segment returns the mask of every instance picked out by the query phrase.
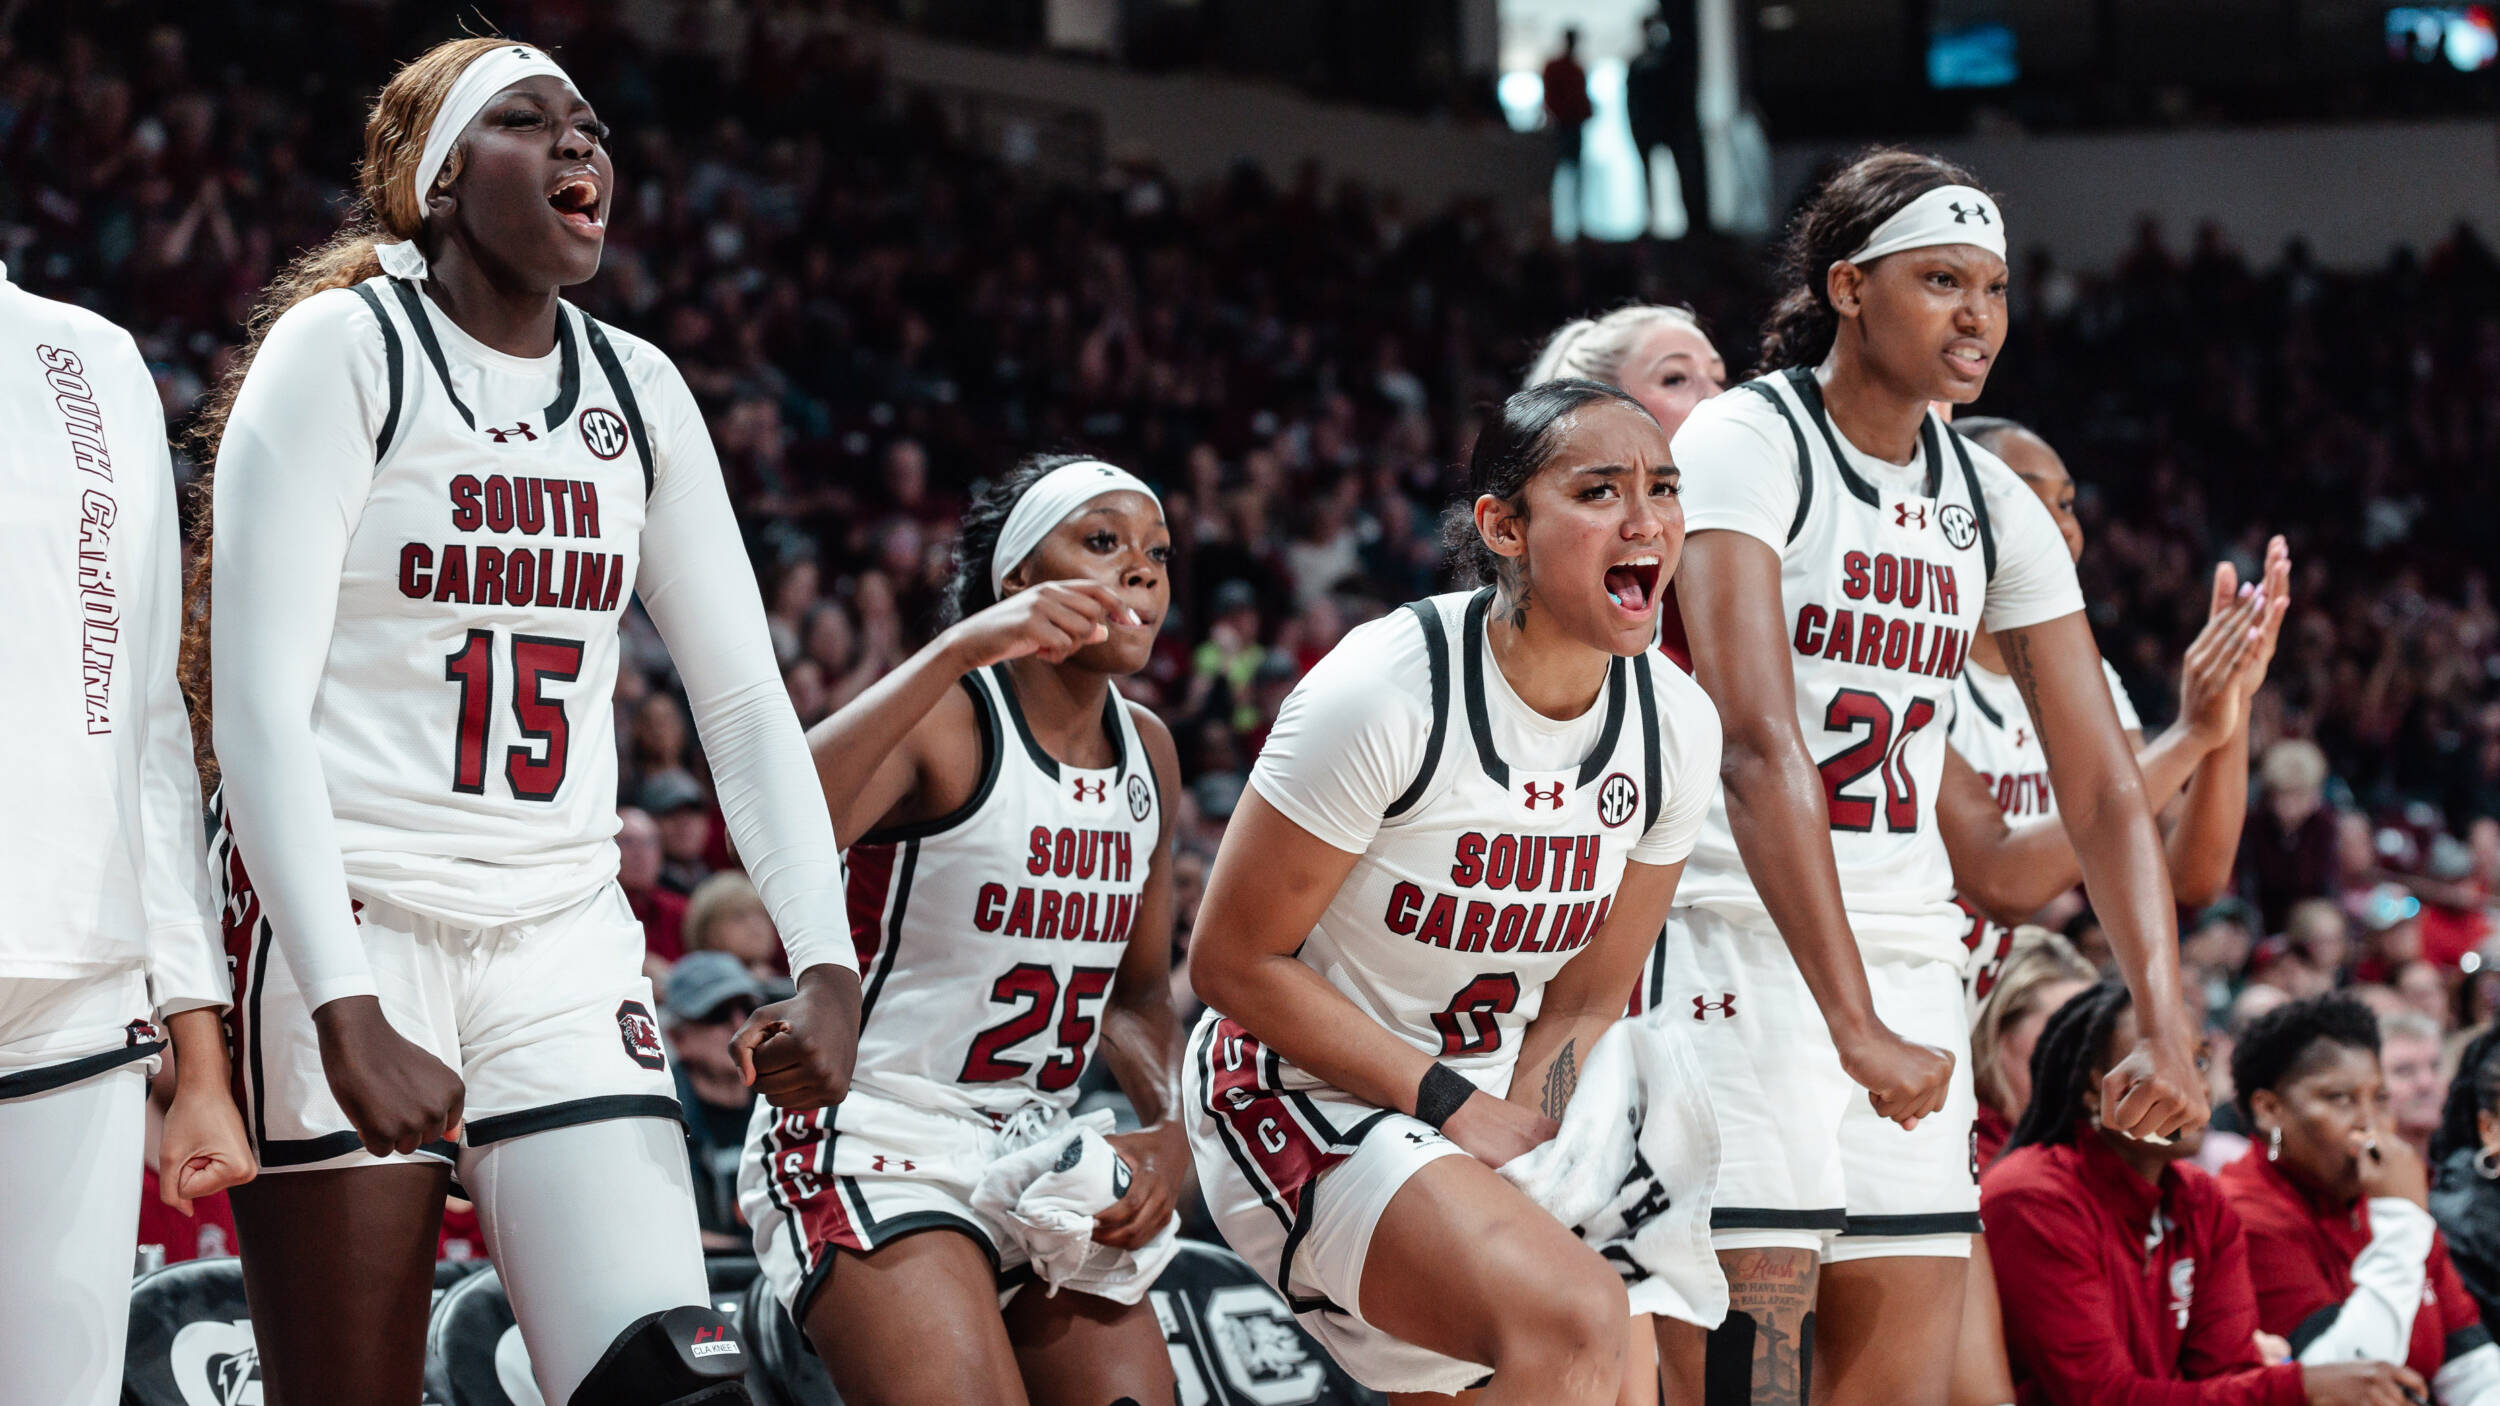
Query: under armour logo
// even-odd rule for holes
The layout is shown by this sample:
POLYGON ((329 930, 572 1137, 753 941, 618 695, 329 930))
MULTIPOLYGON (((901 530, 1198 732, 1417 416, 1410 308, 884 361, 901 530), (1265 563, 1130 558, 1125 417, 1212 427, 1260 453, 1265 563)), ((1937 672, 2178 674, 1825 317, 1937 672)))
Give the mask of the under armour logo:
POLYGON ((1532 810, 1542 803, 1558 809, 1562 808, 1562 799, 1565 787, 1562 782, 1557 781, 1542 789, 1534 782, 1522 783, 1526 793, 1526 807, 1532 810))
POLYGON ((1715 1010, 1725 1019, 1732 1019, 1735 1014, 1733 993, 1723 993, 1722 999, 1716 1002, 1707 1001, 1703 995, 1695 995, 1692 999, 1695 1022, 1704 1022, 1708 1013, 1715 1010))
POLYGON ((1948 208, 1952 211, 1956 224, 1968 224, 1975 218, 1978 223, 1984 226, 1992 223, 1987 206, 1983 204, 1967 208, 1957 200, 1949 203, 1948 208))
POLYGON ((1896 525, 1924 529, 1927 525, 1927 507, 1923 504, 1916 505, 1906 502, 1896 503, 1895 513, 1896 525))
POLYGON ((508 443, 511 437, 516 435, 525 440, 534 441, 537 437, 527 422, 518 422, 515 426, 508 428, 487 426, 484 431, 498 444, 508 443))
POLYGON ((872 1157, 872 1171, 879 1173, 887 1172, 891 1169, 898 1169, 903 1172, 911 1172, 916 1170, 916 1164, 909 1159, 897 1158, 890 1159, 887 1155, 877 1154, 872 1157))
POLYGON ((1081 778, 1075 778, 1073 799, 1082 802, 1101 802, 1107 799, 1108 780, 1095 780, 1091 781, 1081 778), (1087 789, 1091 786, 1090 795, 1087 789))

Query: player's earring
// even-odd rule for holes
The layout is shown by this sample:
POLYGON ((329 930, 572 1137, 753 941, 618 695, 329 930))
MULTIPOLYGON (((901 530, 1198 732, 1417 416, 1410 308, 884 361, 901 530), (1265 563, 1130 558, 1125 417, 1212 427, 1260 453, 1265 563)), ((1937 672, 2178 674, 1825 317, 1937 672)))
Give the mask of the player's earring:
POLYGON ((2270 1131, 2267 1158, 2270 1162, 2278 1161, 2280 1156, 2282 1141, 2282 1132, 2278 1125, 2270 1131))
POLYGON ((2476 1154, 2472 1160, 2473 1167, 2478 1176, 2486 1180, 2500 1180, 2500 1156, 2496 1156, 2493 1148, 2485 1147, 2476 1154))

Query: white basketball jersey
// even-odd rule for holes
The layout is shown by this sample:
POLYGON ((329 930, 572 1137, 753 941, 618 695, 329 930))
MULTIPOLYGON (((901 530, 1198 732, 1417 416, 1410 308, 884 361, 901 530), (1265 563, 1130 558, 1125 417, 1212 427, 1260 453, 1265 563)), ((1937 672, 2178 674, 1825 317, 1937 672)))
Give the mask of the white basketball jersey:
MULTIPOLYGON (((1823 780, 1840 885, 1853 928, 1869 954, 1959 960, 1961 948, 1951 866, 1933 817, 1954 690, 1982 617, 1996 554, 1984 492, 1966 443, 1930 412, 1905 487, 1881 488, 1856 469, 1840 444, 1811 371, 1800 368, 1748 382, 1728 394, 1762 396, 1775 407, 1794 445, 1800 485, 1797 509, 1781 559, 1782 611, 1792 652, 1798 724, 1823 780)), ((1714 802, 1683 879, 1677 902, 1712 908, 1751 928, 1770 925, 1756 882, 1739 857, 1722 796, 1714 802)))
MULTIPOLYGON (((1496 709, 1546 728, 1494 673, 1484 633, 1493 590, 1416 601, 1377 626, 1421 630, 1434 707, 1422 769, 1392 807, 1297 956, 1393 1033, 1499 1096, 1506 1094, 1522 1031, 1540 1010, 1543 987, 1603 927, 1630 855, 1658 822, 1670 782, 1664 728, 1715 727, 1717 717, 1697 688, 1654 653, 1613 660, 1601 700, 1602 722, 1593 744, 1574 766, 1548 771, 1517 768, 1494 745, 1496 709)), ((1282 1088, 1307 1091, 1323 1085, 1278 1060, 1282 1088)), ((1416 688, 1419 679, 1383 679, 1383 687, 1416 688)), ((1716 786, 1715 767, 1696 784, 1716 786)))
POLYGON ((1115 749, 1112 766, 1092 770, 1064 765, 1040 748, 1026 722, 1004 664, 964 677, 983 730, 983 777, 971 800, 948 816, 865 834, 848 853, 850 909, 865 997, 855 1083, 906 1103, 1002 1115, 1037 1100, 1067 1108, 1097 1043, 1101 1015, 1134 925, 1162 827, 1162 799, 1128 707, 1114 692, 1102 720, 1115 749))
POLYGON ((605 328, 561 303, 553 366, 503 355, 468 338, 407 282, 379 276, 338 294, 363 300, 385 349, 391 384, 370 493, 349 540, 314 725, 351 888, 445 920, 489 926, 566 907, 613 877, 616 786, 612 709, 620 615, 633 592, 653 454, 635 394, 605 328))

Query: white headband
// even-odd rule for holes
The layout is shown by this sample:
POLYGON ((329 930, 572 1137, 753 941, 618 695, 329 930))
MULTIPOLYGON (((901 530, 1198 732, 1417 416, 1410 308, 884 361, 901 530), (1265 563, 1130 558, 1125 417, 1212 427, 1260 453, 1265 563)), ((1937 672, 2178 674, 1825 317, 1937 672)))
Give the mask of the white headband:
POLYGON ((1888 254, 1929 247, 1966 244, 1986 249, 2003 259, 2007 250, 2001 214, 1991 196, 1970 186, 1950 185, 1923 193, 1880 224, 1859 249, 1845 257, 1846 262, 1863 265, 1888 254))
POLYGON ((1119 491, 1137 492, 1154 502, 1160 516, 1161 501, 1149 486, 1124 470, 1094 459, 1067 464, 1042 476, 1018 499, 1003 525, 994 552, 991 576, 994 593, 1004 594, 1004 578, 1030 555, 1045 537, 1075 511, 1100 496, 1119 491))
MULTIPOLYGON (((453 84, 432 121, 413 179, 413 192, 421 219, 431 187, 466 128, 488 102, 518 82, 537 76, 553 76, 578 98, 579 93, 563 69, 543 52, 529 45, 500 45, 473 58, 453 84)), ((428 263, 414 241, 380 244, 377 251, 385 271, 395 277, 419 281, 426 277, 428 263)))

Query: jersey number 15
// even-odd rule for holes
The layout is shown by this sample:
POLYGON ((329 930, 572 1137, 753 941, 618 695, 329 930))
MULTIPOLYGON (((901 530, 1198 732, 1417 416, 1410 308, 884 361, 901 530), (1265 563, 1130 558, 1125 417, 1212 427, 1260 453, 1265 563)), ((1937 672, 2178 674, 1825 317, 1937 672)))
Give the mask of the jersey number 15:
MULTIPOLYGON (((526 743, 507 748, 502 771, 514 798, 546 803, 556 798, 568 772, 569 721, 562 698, 547 698, 544 686, 578 679, 584 654, 583 641, 517 634, 510 637, 509 653, 514 679, 510 703, 514 721, 526 743)), ((496 664, 495 631, 475 627, 468 631, 462 647, 446 658, 445 678, 459 686, 459 699, 452 788, 462 794, 484 794, 486 787, 487 757, 496 664)))

